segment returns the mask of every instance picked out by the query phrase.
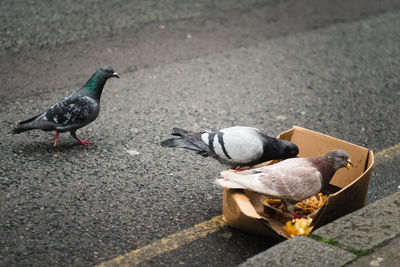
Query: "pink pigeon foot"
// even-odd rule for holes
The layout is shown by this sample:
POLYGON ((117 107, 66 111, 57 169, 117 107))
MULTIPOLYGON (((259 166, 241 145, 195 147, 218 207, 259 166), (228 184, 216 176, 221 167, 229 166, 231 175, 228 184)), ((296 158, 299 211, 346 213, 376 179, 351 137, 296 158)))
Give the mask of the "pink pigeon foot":
POLYGON ((54 142, 53 147, 56 147, 59 137, 59 131, 56 130, 56 134, 52 134, 50 135, 54 138, 54 142))
POLYGON ((85 140, 83 140, 79 138, 76 139, 79 141, 74 143, 77 144, 82 144, 84 146, 91 145, 89 144, 93 144, 95 143, 85 140))
POLYGON ((76 139, 79 142, 75 142, 75 144, 80 144, 84 146, 86 146, 90 144, 93 144, 93 142, 88 141, 80 139, 80 138, 76 136, 76 131, 72 131, 70 132, 72 137, 76 139))

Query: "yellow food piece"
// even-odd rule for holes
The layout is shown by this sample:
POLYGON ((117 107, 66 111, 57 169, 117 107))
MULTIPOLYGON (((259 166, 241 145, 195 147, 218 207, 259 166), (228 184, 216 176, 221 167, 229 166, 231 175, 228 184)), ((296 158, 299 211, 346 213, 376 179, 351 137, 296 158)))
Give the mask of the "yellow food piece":
MULTIPOLYGON (((295 213, 301 216, 309 216, 317 212, 319 208, 323 206, 327 199, 327 195, 322 195, 324 194, 320 193, 316 195, 296 203, 294 207, 295 209, 295 213)), ((284 213, 282 212, 286 211, 284 203, 280 199, 270 198, 266 198, 263 203, 265 207, 266 207, 275 208, 275 212, 284 213)), ((271 215, 271 209, 265 208, 264 211, 266 215, 278 218, 276 215, 271 215)), ((276 214, 273 211, 272 214, 276 214)))
POLYGON ((276 199, 268 198, 269 199, 265 199, 264 202, 266 204, 267 204, 275 206, 280 205, 282 201, 280 199, 276 199))
POLYGON ((320 193, 312 197, 306 199, 300 202, 296 203, 295 208, 300 209, 305 213, 312 213, 316 210, 320 208, 325 202, 327 198, 327 195, 322 195, 324 194, 320 193))
POLYGON ((312 231, 313 227, 309 227, 310 223, 311 225, 312 219, 310 218, 302 218, 300 219, 294 219, 290 221, 287 221, 284 226, 283 229, 290 237, 298 236, 299 235, 306 236, 312 231))

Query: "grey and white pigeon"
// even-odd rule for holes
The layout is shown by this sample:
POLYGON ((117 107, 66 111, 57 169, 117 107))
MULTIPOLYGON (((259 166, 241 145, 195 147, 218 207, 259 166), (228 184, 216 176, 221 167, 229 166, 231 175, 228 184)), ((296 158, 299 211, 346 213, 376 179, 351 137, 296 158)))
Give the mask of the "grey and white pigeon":
POLYGON ((297 202, 317 194, 326 188, 336 171, 343 167, 349 168, 353 165, 347 152, 342 150, 333 150, 322 156, 310 158, 294 158, 284 160, 278 163, 240 172, 231 171, 224 171, 219 175, 223 178, 216 179, 216 183, 224 188, 239 189, 245 189, 263 194, 268 197, 281 199, 286 202, 287 209, 290 213, 294 213, 294 204, 297 202))
POLYGON ((114 77, 119 78, 118 72, 117 74, 111 66, 103 66, 96 71, 83 87, 65 97, 41 114, 19 123, 17 127, 13 129, 13 133, 15 134, 35 129, 40 129, 44 131, 51 131, 55 130, 57 134, 53 135, 55 140, 53 146, 55 147, 59 138, 59 133, 69 131, 72 136, 78 141, 77 143, 86 146, 94 143, 78 138, 76 135, 76 130, 85 126, 96 119, 99 113, 100 103, 100 98, 107 79, 114 77))
POLYGON ((177 128, 173 128, 172 135, 179 136, 179 138, 173 138, 161 142, 161 146, 166 147, 173 147, 184 148, 195 151, 199 154, 205 157, 212 156, 222 163, 234 167, 254 165, 263 162, 274 159, 284 159, 294 157, 299 153, 298 147, 294 143, 265 135, 259 130, 255 128, 242 126, 236 126, 227 128, 216 130, 197 132, 191 132, 177 128))

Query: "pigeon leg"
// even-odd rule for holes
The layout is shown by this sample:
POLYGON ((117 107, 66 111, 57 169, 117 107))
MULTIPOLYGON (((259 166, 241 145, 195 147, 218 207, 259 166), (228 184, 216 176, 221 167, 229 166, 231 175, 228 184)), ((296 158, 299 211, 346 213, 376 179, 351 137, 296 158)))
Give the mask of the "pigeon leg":
POLYGON ((54 142, 53 147, 56 147, 59 137, 59 132, 60 131, 56 130, 56 134, 52 134, 50 135, 54 138, 54 142))
POLYGON ((92 144, 94 143, 89 141, 83 140, 81 139, 76 136, 76 131, 72 131, 70 132, 72 137, 73 137, 77 140, 79 141, 74 143, 77 144, 83 144, 81 145, 86 146, 90 144, 92 144))

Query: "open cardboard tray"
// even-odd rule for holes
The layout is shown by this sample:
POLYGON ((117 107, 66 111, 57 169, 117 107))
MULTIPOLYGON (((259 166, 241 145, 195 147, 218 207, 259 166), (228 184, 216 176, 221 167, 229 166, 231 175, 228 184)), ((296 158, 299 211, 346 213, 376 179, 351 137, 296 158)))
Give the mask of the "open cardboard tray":
MULTIPOLYGON (((319 210, 315 216, 312 223, 315 229, 366 205, 368 186, 371 175, 374 162, 374 158, 372 150, 323 134, 296 126, 292 127, 294 128, 280 134, 278 138, 291 141, 299 147, 299 157, 313 157, 322 155, 334 149, 341 149, 347 151, 354 165, 351 169, 343 168, 337 171, 331 181, 327 189, 330 194, 324 204, 319 210)), ((264 208, 261 200, 263 196, 259 194, 246 190, 230 189, 225 189, 223 199, 223 220, 232 227, 272 237, 281 240, 285 239, 290 237, 283 230, 284 223, 272 218, 267 218, 263 216, 264 208)), ((272 160, 266 164, 273 164, 272 160)))

